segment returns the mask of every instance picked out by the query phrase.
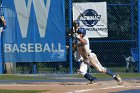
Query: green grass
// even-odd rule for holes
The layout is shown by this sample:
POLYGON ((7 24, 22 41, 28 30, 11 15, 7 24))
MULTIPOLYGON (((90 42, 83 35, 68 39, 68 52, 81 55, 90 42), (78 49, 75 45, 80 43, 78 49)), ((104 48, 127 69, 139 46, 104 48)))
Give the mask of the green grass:
MULTIPOLYGON (((36 76, 38 75, 30 76, 32 75, 28 76, 22 76, 18 75, 20 76, 16 75, 0 75, 0 80, 50 80, 54 78, 48 77, 47 78, 47 74, 44 78, 44 76, 36 76)), ((140 78, 140 73, 119 73, 122 78, 140 78)), ((106 74, 98 73, 93 74, 91 75, 94 76, 98 78, 104 79, 105 78, 112 78, 112 77, 106 74)), ((74 74, 69 76, 72 77, 83 78, 83 76, 79 74, 74 74)))
POLYGON ((35 93, 46 92, 44 91, 32 90, 0 90, 0 93, 35 93))
MULTIPOLYGON (((129 78, 127 79, 132 78, 140 78, 140 73, 120 73, 119 75, 123 78, 129 78)), ((98 73, 97 74, 93 74, 91 75, 101 79, 109 78, 113 78, 112 77, 106 74, 98 73)), ((81 75, 74 75, 74 77, 83 78, 83 76, 81 75)))
POLYGON ((0 80, 47 80, 51 78, 41 76, 39 77, 35 75, 33 76, 22 76, 18 75, 20 76, 16 75, 0 75, 0 80))

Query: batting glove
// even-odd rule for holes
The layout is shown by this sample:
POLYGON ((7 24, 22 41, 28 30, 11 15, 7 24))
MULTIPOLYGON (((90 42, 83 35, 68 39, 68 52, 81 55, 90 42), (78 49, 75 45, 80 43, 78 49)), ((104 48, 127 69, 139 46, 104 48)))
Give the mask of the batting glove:
POLYGON ((78 33, 75 33, 76 38, 79 38, 77 39, 81 38, 79 34, 78 36, 78 33))

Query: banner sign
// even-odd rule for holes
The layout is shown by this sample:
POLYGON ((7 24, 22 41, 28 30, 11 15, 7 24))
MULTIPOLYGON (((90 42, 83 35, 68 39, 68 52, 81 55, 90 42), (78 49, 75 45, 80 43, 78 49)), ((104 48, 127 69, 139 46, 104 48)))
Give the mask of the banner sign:
POLYGON ((79 20, 80 22, 80 27, 82 27, 86 29, 87 33, 87 35, 86 33, 87 37, 92 38, 97 38, 108 37, 107 19, 107 7, 106 2, 85 2, 87 3, 83 2, 85 3, 73 3, 73 20, 79 20))
POLYGON ((5 8, 4 12, 6 21, 7 23, 7 28, 4 33, 3 38, 3 45, 4 61, 7 62, 53 62, 66 61, 66 41, 65 20, 65 8, 64 3, 65 5, 65 0, 3 0, 3 5, 5 8))

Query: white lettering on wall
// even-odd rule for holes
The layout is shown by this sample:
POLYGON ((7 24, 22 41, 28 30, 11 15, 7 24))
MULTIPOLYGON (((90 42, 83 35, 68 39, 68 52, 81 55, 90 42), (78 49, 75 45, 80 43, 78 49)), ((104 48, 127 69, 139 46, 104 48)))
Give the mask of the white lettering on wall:
POLYGON ((62 49, 61 43, 56 44, 52 43, 50 45, 47 43, 45 43, 45 45, 40 44, 42 43, 31 43, 25 44, 27 43, 22 43, 19 45, 15 43, 16 44, 4 44, 4 51, 5 53, 18 52, 24 53, 27 52, 31 53, 34 52, 51 52, 55 53, 53 52, 61 53, 59 52, 64 52, 64 49, 62 49))
POLYGON ((40 36, 40 37, 44 38, 42 37, 45 37, 47 22, 49 12, 50 6, 50 4, 51 0, 47 0, 46 4, 45 5, 44 0, 28 0, 27 6, 25 0, 14 0, 15 7, 16 11, 19 24, 20 29, 22 36, 22 38, 26 38, 27 37, 27 33, 29 24, 30 13, 31 9, 31 5, 33 4, 35 12, 36 17, 39 30, 40 36))

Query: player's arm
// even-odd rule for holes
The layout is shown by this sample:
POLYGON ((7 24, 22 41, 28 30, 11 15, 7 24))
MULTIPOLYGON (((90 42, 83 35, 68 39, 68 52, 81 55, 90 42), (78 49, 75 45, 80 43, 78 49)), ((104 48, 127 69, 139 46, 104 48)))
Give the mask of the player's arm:
POLYGON ((81 41, 82 44, 86 45, 87 44, 87 40, 83 38, 82 39, 82 35, 81 37, 78 33, 74 33, 76 34, 76 38, 80 41, 81 41))
POLYGON ((83 38, 78 38, 81 42, 82 44, 86 45, 87 44, 87 40, 83 38))
MULTIPOLYGON (((77 49, 77 48, 76 44, 73 44, 72 46, 72 50, 74 53, 77 49)), ((69 47, 70 46, 66 45, 66 49, 69 49, 69 47)))

